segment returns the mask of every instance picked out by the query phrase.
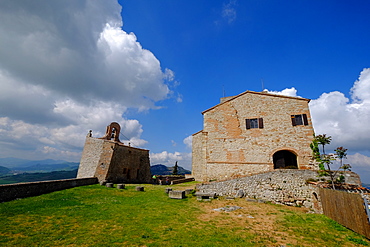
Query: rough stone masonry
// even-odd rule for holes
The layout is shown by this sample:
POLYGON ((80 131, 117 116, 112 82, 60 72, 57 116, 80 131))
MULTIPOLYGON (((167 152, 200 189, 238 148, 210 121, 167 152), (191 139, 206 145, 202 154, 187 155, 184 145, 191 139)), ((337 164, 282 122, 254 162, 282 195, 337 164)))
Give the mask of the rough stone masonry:
MULTIPOLYGON (((197 185, 197 190, 202 193, 214 193, 218 196, 243 197, 255 199, 261 201, 265 201, 292 206, 303 206, 311 209, 316 212, 322 212, 321 204, 317 187, 307 182, 311 180, 331 179, 328 177, 319 177, 317 171, 309 170, 279 169, 269 172, 241 178, 224 181, 207 183, 197 185)), ((356 173, 350 172, 346 172, 345 174, 346 183, 350 184, 361 185, 360 177, 356 173)))
POLYGON ((116 183, 149 183, 151 178, 149 155, 149 150, 146 150, 124 145, 119 139, 120 127, 118 123, 112 122, 107 128, 105 136, 101 138, 93 138, 91 132, 87 135, 83 151, 77 176, 77 178, 92 177, 98 177, 99 182, 104 181, 116 183))
POLYGON ((204 124, 203 129, 193 135, 192 156, 192 174, 197 181, 223 180, 252 175, 270 171, 275 169, 286 168, 317 170, 317 166, 312 162, 310 145, 314 134, 308 105, 309 99, 271 94, 267 92, 257 92, 247 91, 236 96, 221 98, 221 103, 203 112, 204 124))

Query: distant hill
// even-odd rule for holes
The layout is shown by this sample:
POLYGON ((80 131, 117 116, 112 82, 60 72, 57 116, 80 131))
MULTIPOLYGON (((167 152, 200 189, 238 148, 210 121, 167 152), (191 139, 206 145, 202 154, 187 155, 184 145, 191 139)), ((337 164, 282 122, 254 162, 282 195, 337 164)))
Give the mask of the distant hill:
POLYGON ((69 162, 62 160, 44 159, 46 160, 30 160, 14 158, 0 158, 0 166, 5 167, 13 171, 13 173, 28 172, 48 172, 64 170, 73 170, 78 169, 79 163, 73 162, 69 162))
MULTIPOLYGON (((67 179, 72 178, 76 178, 78 169, 74 170, 66 171, 61 171, 43 172, 25 173, 14 175, 0 176, 0 184, 6 184, 26 182, 46 181, 51 180, 67 179)), ((151 170, 152 174, 161 175, 171 175, 172 173, 173 167, 168 167, 160 164, 158 165, 151 166, 151 170)), ((180 175, 188 174, 192 172, 179 166, 178 169, 180 175)), ((6 169, 10 171, 10 169, 3 167, 6 169)), ((1 170, 1 165, 0 168, 1 170)))
POLYGON ((65 163, 46 164, 42 164, 38 163, 25 167, 16 167, 12 169, 14 169, 18 171, 31 172, 48 172, 62 170, 73 170, 78 169, 79 163, 71 162, 63 162, 65 163))
POLYGON ((61 160, 46 159, 44 160, 31 160, 16 158, 0 158, 0 166, 4 166, 8 168, 21 167, 27 167, 35 165, 39 165, 42 164, 42 165, 46 164, 51 165, 64 163, 68 163, 67 161, 61 160))
POLYGON ((12 171, 8 168, 3 166, 0 166, 0 176, 6 175, 10 173, 12 171))
MULTIPOLYGON (((76 177, 79 163, 73 162, 69 162, 62 160, 55 160, 51 159, 41 160, 35 160, 37 161, 15 158, 0 158, 0 184, 4 184, 24 182, 32 182, 37 181, 52 180, 74 178, 76 177), (9 175, 14 174, 16 175, 9 175)), ((158 164, 150 167, 151 174, 162 175, 172 175, 173 167, 168 167, 162 164, 158 164)), ((192 172, 180 166, 178 166, 178 175, 190 174, 192 172)))
MULTIPOLYGON (((173 167, 168 167, 161 164, 156 164, 158 165, 151 166, 151 174, 160 175, 171 175, 173 170, 173 167)), ((178 166, 178 174, 180 175, 189 174, 192 172, 188 170, 187 170, 180 166, 178 166)))
POLYGON ((30 160, 21 159, 17 158, 0 158, 0 166, 3 166, 9 168, 16 167, 20 167, 28 162, 30 162, 30 160))
POLYGON ((72 178, 76 178, 77 174, 77 169, 70 171, 57 171, 42 173, 26 173, 14 175, 12 175, 0 177, 0 184, 8 184, 26 182, 46 181, 51 180, 68 179, 72 178))

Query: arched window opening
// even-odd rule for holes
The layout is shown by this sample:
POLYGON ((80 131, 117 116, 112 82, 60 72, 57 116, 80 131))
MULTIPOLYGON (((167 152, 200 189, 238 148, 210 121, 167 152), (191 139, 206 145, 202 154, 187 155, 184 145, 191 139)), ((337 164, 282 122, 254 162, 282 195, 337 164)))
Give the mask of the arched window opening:
POLYGON ((297 158, 295 154, 287 150, 283 150, 276 152, 273 156, 274 169, 298 169, 297 158))

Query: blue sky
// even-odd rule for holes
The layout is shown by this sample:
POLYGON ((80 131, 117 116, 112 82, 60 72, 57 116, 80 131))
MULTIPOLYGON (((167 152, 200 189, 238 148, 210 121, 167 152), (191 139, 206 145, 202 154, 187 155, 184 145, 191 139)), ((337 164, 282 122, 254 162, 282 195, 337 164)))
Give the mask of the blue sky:
POLYGON ((370 129, 370 63, 370 20, 367 13, 370 6, 369 1, 245 1, 238 0, 193 1, 139 0, 117 1, 113 0, 87 1, 82 0, 68 1, 17 1, 5 0, 0 2, 0 157, 14 157, 30 159, 53 158, 79 162, 85 136, 90 128, 97 137, 103 136, 106 125, 113 121, 120 122, 124 134, 133 145, 150 150, 152 164, 174 165, 177 160, 180 165, 190 169, 191 159, 190 135, 202 129, 202 112, 218 103, 220 97, 236 95, 247 90, 262 91, 262 83, 268 90, 312 99, 310 106, 316 134, 327 133, 333 137, 333 144, 328 151, 342 145, 350 150, 348 160, 363 179, 370 182, 370 129))

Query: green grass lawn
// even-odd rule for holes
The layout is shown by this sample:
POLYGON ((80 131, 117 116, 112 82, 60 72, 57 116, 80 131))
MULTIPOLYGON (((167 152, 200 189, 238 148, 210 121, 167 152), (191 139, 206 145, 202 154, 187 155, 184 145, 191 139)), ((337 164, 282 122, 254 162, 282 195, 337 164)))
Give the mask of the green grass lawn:
MULTIPOLYGON (((143 185, 146 191, 140 192, 135 190, 136 185, 126 185, 125 189, 108 188, 98 185, 92 185, 65 190, 30 198, 13 201, 0 204, 0 246, 281 246, 370 246, 370 242, 361 236, 341 226, 323 215, 307 214, 304 209, 276 205, 248 202, 244 199, 238 199, 231 201, 224 199, 214 200, 210 202, 199 202, 192 196, 182 200, 170 199, 164 192, 165 186, 143 185), (238 205, 243 208, 232 212, 217 212, 212 210, 226 205, 238 205)), ((187 186, 195 187, 195 183, 187 183, 187 186)), ((177 189, 185 185, 176 185, 172 188, 177 189)))

